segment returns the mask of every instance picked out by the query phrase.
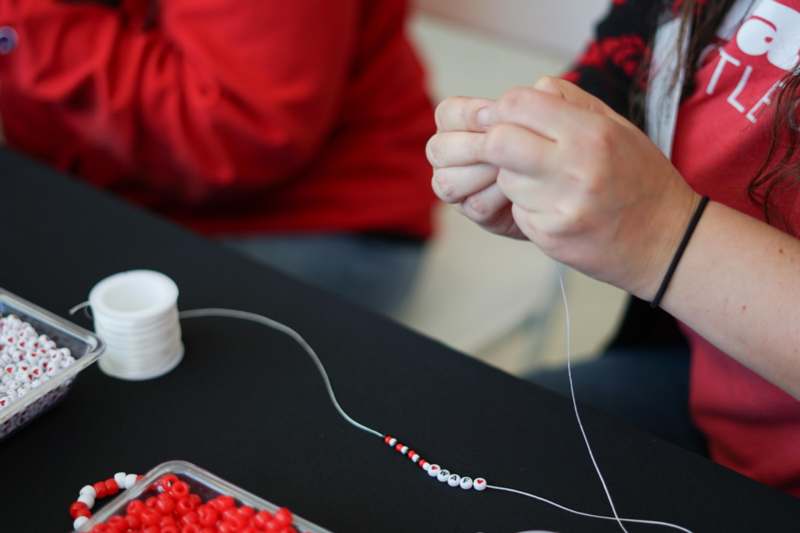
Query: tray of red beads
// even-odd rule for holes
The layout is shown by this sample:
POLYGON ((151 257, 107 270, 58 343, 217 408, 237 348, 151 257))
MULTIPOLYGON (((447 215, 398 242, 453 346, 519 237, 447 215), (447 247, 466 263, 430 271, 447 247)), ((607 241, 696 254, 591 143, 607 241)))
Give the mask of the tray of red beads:
MULTIPOLYGON (((121 493, 93 516, 79 526, 76 530, 80 532, 103 533, 230 533, 234 532, 249 533, 265 532, 286 533, 330 533, 329 531, 293 514, 288 510, 253 495, 190 463, 182 461, 171 461, 158 466, 121 493)), ((90 515, 77 501, 70 510, 73 517, 90 515)), ((94 485, 113 484, 113 479, 94 485)))
POLYGON ((61 400, 67 393, 77 374, 97 360, 104 350, 104 343, 92 333, 5 290, 0 288, 0 401, 0 440, 4 439, 61 400))

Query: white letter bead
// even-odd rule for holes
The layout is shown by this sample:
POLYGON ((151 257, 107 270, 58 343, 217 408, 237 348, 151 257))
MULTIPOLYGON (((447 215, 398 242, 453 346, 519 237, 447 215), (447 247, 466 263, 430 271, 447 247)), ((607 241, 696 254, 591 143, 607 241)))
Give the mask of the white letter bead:
POLYGON ((473 488, 477 491, 482 491, 486 489, 487 481, 483 478, 476 478, 473 483, 473 488))
POLYGON ((123 485, 125 489, 129 489, 136 483, 137 479, 137 478, 136 474, 128 474, 124 479, 124 483, 123 485))
POLYGON ((73 524, 73 530, 77 530, 87 522, 88 522, 88 518, 83 516, 78 516, 75 520, 73 524))
POLYGON ((466 477, 462 477, 460 483, 460 487, 465 490, 470 490, 473 486, 473 480, 469 477, 464 476, 466 477))
POLYGON ((461 479, 459 475, 455 474, 451 474, 448 479, 447 482, 450 487, 455 487, 459 486, 461 479))
POLYGON ((438 472, 437 476, 437 480, 441 482, 446 482, 450 476, 450 472, 446 469, 443 469, 438 472))
POLYGON ((428 475, 432 477, 436 477, 441 470, 441 467, 437 464, 431 464, 428 469, 428 475))
POLYGON ((90 509, 94 506, 95 502, 95 497, 87 493, 88 494, 80 494, 78 498, 77 497, 77 501, 84 503, 90 509))
POLYGON ((117 484, 117 485, 120 489, 124 488, 124 482, 126 477, 126 473, 122 472, 118 472, 114 474, 113 478, 117 484))

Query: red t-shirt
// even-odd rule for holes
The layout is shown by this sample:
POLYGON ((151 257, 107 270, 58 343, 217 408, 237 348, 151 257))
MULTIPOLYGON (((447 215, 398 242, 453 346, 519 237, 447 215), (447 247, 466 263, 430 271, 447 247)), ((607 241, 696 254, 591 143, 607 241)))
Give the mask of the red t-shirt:
MULTIPOLYGON (((695 190, 733 208, 759 219, 764 219, 762 209, 749 199, 747 189, 768 151, 774 114, 774 87, 797 64, 800 47, 800 0, 762 0, 742 24, 730 26, 732 35, 724 36, 718 46, 708 52, 696 77, 696 92, 683 103, 679 113, 673 157, 676 166, 695 190)), ((712 457, 720 463, 762 482, 800 496, 800 402, 724 354, 689 328, 685 328, 692 350, 690 405, 694 421, 707 436, 712 457)), ((782 203, 784 217, 800 228, 800 211, 788 199, 782 203)))
POLYGON ((44 0, 0 0, 0 25, 16 32, 16 47, 0 59, 0 112, 8 144, 104 188, 112 190, 206 234, 259 234, 267 232, 384 232, 420 237, 430 234, 433 199, 424 145, 434 130, 431 103, 426 95, 424 73, 405 35, 406 0, 296 0, 274 3, 257 0, 122 0, 118 9, 97 3, 44 0))

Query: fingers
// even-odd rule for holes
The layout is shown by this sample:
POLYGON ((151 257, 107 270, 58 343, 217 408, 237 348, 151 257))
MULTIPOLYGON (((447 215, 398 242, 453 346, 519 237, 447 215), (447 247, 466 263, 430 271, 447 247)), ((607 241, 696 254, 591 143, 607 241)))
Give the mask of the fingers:
POLYGON ((501 170, 498 175, 497 183, 499 188, 510 202, 528 211, 535 212, 543 211, 548 207, 547 203, 551 200, 547 190, 547 186, 540 180, 536 180, 515 172, 505 170, 501 170))
POLYGON ((552 174, 557 168, 557 145, 552 141, 530 130, 515 124, 501 124, 491 128, 485 137, 482 160, 505 169, 530 176, 539 176, 545 174, 552 174))
POLYGON ((441 132, 434 135, 428 142, 426 149, 428 160, 434 169, 455 166, 462 166, 485 162, 483 158, 485 139, 485 134, 459 131, 454 132, 441 132))
POLYGON ((559 218, 551 213, 544 213, 528 211, 518 204, 512 204, 511 210, 511 215, 515 225, 519 232, 527 239, 534 243, 544 252, 549 255, 558 252, 561 256, 564 251, 558 249, 564 246, 558 232, 560 225, 559 218))
POLYGON ((484 131, 486 125, 481 123, 480 119, 479 111, 490 106, 493 102, 487 99, 464 97, 450 97, 441 102, 436 108, 435 117, 437 127, 439 131, 462 131, 479 132, 484 131))
POLYGON ((510 207, 510 203, 500 189, 496 184, 492 185, 475 194, 468 197, 460 206, 460 211, 471 220, 481 225, 487 225, 492 223, 500 212, 510 207))
POLYGON ((567 138, 589 128, 608 117, 574 103, 569 102, 562 97, 528 87, 521 87, 510 90, 501 97, 495 105, 489 108, 490 120, 493 124, 500 124, 504 123, 513 124, 527 128, 538 134, 554 141, 567 138))
MULTIPOLYGON (((429 141, 427 147, 428 158, 435 171, 449 167, 463 167, 471 165, 488 163, 493 166, 506 168, 515 172, 536 176, 555 171, 557 166, 557 148, 556 144, 523 127, 510 124, 501 124, 493 127, 487 134, 464 132, 445 132, 434 135, 429 141)), ((458 172, 447 174, 451 178, 458 178, 458 172)), ((484 177, 485 170, 477 171, 484 177)))
POLYGON ((525 238, 516 226, 511 211, 511 204, 495 183, 489 187, 471 196, 458 206, 459 210, 462 214, 488 231, 514 238, 525 238))
POLYGON ((437 168, 433 171, 432 186, 435 193, 443 202, 453 204, 462 202, 468 197, 479 192, 495 183, 498 173, 498 168, 488 164, 477 164, 468 166, 437 168))

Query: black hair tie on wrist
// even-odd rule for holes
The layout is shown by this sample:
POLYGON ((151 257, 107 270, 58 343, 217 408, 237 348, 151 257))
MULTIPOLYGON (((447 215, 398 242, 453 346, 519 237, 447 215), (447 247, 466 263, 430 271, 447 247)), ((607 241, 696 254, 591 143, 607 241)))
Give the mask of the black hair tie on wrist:
POLYGON ((658 308, 669 286, 671 280, 694 232, 709 202, 709 197, 703 196, 692 217, 689 223, 681 241, 674 255, 667 271, 655 296, 650 304, 651 308, 658 308))

